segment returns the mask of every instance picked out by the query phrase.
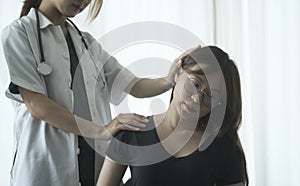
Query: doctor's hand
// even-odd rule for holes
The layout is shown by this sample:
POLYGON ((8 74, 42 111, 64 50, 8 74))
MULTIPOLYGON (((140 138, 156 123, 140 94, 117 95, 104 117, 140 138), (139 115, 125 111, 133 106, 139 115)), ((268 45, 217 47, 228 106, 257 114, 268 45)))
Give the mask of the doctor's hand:
POLYGON ((168 74, 166 78, 166 79, 173 87, 175 84, 175 76, 181 67, 182 65, 182 59, 194 50, 199 47, 201 48, 200 44, 198 47, 191 48, 184 52, 178 57, 173 61, 172 66, 171 66, 168 74))
POLYGON ((117 132, 121 130, 138 131, 142 128, 146 127, 146 125, 149 121, 147 118, 147 117, 141 115, 130 113, 126 114, 120 114, 116 117, 108 124, 105 127, 106 131, 105 138, 108 140, 112 138, 117 132))
POLYGON ((172 88, 175 84, 175 76, 181 67, 182 63, 182 60, 180 60, 184 57, 181 58, 181 55, 180 57, 176 58, 173 62, 171 66, 168 74, 166 78, 166 79, 172 86, 172 88))

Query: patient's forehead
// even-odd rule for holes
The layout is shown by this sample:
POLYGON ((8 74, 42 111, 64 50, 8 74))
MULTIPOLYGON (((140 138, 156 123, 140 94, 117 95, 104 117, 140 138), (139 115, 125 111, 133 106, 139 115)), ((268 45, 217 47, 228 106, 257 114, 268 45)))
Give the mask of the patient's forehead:
POLYGON ((200 83, 201 83, 208 86, 211 89, 217 90, 219 92, 223 92, 224 86, 225 88, 224 81, 222 81, 223 76, 221 71, 218 71, 213 69, 209 69, 209 66, 206 64, 203 65, 204 68, 200 68, 203 66, 197 64, 184 69, 184 70, 187 75, 192 78, 194 78, 200 81, 200 83))
POLYGON ((216 70, 217 69, 213 69, 207 64, 202 64, 195 63, 191 64, 183 65, 183 68, 186 73, 191 74, 196 76, 197 75, 205 75, 210 73, 214 73, 216 70))

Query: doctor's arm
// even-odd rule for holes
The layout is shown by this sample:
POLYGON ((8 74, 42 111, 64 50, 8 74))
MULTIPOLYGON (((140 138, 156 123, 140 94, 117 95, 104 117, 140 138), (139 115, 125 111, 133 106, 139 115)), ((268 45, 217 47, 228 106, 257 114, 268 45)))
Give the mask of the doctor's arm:
POLYGON ((103 140, 108 140, 120 130, 139 130, 138 126, 139 127, 144 127, 141 123, 145 121, 139 118, 142 117, 135 115, 131 114, 125 115, 127 114, 120 115, 114 119, 108 124, 105 126, 101 125, 97 125, 94 123, 74 115, 65 108, 56 103, 43 94, 34 92, 24 88, 18 87, 20 93, 27 108, 33 117, 43 120, 54 127, 65 131, 86 137, 103 140), (131 122, 131 124, 135 124, 135 126, 127 125, 127 123, 130 117, 136 122, 131 122))
POLYGON ((127 167, 127 165, 118 164, 118 163, 112 160, 107 156, 106 155, 105 160, 100 173, 97 184, 96 186, 119 186, 122 180, 124 174, 127 167))
MULTIPOLYGON (((144 98, 149 97, 156 96, 165 92, 174 86, 175 82, 175 75, 181 67, 182 63, 182 59, 194 50, 196 47, 189 49, 181 54, 180 56, 175 59, 171 66, 168 74, 166 77, 154 79, 144 78, 139 78, 129 91, 127 89, 127 92, 131 94, 133 96, 139 98, 144 98)), ((200 45, 197 47, 201 47, 200 45)))
POLYGON ((171 88, 172 87, 172 83, 165 78, 149 79, 151 78, 139 78, 130 91, 127 92, 131 93, 129 94, 137 98, 146 98, 156 96, 161 94, 165 92, 171 88))
POLYGON ((127 90, 127 92, 131 94, 133 96, 139 98, 144 98, 156 96, 161 94, 165 92, 174 86, 175 82, 175 80, 174 82, 175 75, 181 67, 182 62, 181 59, 187 54, 185 53, 184 53, 175 59, 170 68, 168 75, 165 77, 153 79, 145 78, 138 78, 138 79, 134 85, 132 86, 131 90, 127 90))

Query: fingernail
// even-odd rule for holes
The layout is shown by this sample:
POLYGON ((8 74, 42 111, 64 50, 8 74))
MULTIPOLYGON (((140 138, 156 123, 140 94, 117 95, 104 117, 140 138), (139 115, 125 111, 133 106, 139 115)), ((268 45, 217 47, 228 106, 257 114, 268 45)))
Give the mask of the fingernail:
POLYGON ((149 121, 149 119, 143 119, 143 121, 148 123, 149 121))

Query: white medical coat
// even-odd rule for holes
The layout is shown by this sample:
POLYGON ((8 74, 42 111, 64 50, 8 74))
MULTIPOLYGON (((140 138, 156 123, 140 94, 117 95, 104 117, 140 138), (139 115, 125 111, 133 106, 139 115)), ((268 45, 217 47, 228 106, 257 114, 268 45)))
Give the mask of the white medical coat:
MULTIPOLYGON (((73 112, 73 93, 71 88, 70 58, 66 41, 61 28, 55 25, 39 12, 41 35, 46 63, 50 64, 52 68, 52 73, 47 76, 43 76, 37 72, 37 64, 40 63, 40 51, 38 43, 36 24, 35 10, 31 9, 28 15, 11 23, 2 32, 2 41, 4 52, 10 75, 11 82, 18 86, 43 94, 47 96, 58 104, 73 112)), ((55 128, 39 119, 32 117, 22 100, 20 95, 12 94, 8 89, 6 95, 13 100, 16 116, 14 126, 14 159, 11 171, 11 185, 42 186, 69 186, 80 185, 78 177, 78 165, 77 154, 79 153, 76 135, 55 128)), ((88 102, 93 122, 100 124, 106 124, 111 121, 111 115, 109 102, 117 104, 125 94, 116 95, 112 96, 111 91, 113 84, 117 81, 122 80, 120 89, 124 88, 136 77, 125 68, 124 68, 97 43, 94 38, 87 33, 83 32, 83 37, 89 46, 89 53, 87 53, 81 38, 75 29, 68 23, 68 28, 76 50, 82 68, 85 85, 87 92, 88 102)), ((99 141, 95 143, 97 152, 101 148, 105 148, 105 143, 99 144, 99 141)), ((100 169, 99 160, 98 163, 95 175, 98 175, 100 169)), ((117 92, 122 93, 119 89, 117 92)))

